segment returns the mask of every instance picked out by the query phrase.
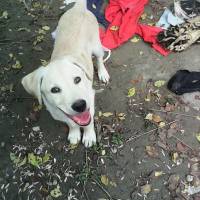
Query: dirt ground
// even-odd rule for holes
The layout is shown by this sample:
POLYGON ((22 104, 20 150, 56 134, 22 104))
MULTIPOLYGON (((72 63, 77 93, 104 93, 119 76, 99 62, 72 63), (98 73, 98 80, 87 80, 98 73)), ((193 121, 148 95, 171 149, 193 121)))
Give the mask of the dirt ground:
MULTIPOLYGON (((39 107, 36 100, 25 92, 20 82, 21 78, 42 64, 49 60, 52 51, 53 41, 50 34, 55 28, 60 16, 66 9, 59 9, 63 5, 62 0, 29 1, 25 4, 19 0, 0 1, 0 53, 0 160, 0 199, 13 200, 41 199, 94 200, 118 199, 125 200, 135 200, 146 199, 150 200, 189 199, 200 199, 198 193, 189 196, 188 188, 191 186, 195 191, 199 189, 200 181, 199 177, 200 173, 199 165, 200 156, 199 152, 200 114, 188 106, 183 104, 179 97, 174 95, 167 90, 166 85, 158 85, 171 77, 178 69, 198 70, 200 61, 200 46, 196 45, 181 53, 172 53, 166 57, 162 56, 141 40, 128 42, 112 52, 111 58, 107 61, 106 65, 112 80, 108 86, 104 86, 95 78, 94 86, 97 92, 96 97, 96 130, 98 137, 98 144, 92 148, 86 149, 81 143, 77 146, 68 145, 67 136, 67 128, 65 124, 55 121, 45 109, 39 107)), ((141 22, 146 23, 155 23, 165 8, 170 2, 165 0, 159 1, 151 0, 145 11, 147 15, 141 22)))

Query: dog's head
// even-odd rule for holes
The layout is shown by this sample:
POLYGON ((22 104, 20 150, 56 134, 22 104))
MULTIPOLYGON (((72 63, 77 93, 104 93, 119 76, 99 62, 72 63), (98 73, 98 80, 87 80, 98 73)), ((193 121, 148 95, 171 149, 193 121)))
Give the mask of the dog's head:
POLYGON ((84 66, 78 63, 65 59, 51 62, 47 67, 39 67, 38 69, 27 75, 22 79, 22 83, 26 91, 31 94, 38 98, 40 104, 44 103, 54 119, 59 120, 65 122, 72 121, 77 124, 81 126, 85 126, 89 124, 91 120, 90 109, 92 99, 94 96, 94 91, 92 88, 92 81, 87 77, 89 76, 84 66))

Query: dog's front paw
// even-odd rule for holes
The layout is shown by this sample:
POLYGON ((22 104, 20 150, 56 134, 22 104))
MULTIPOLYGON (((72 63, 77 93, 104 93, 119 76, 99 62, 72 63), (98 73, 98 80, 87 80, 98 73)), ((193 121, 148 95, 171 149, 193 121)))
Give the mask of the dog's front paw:
POLYGON ((94 131, 90 131, 92 132, 85 132, 83 135, 82 141, 85 147, 90 147, 95 144, 96 144, 96 135, 94 131))
POLYGON ((105 83, 108 83, 110 78, 110 77, 105 67, 101 67, 100 69, 99 67, 98 74, 99 80, 100 80, 105 83))
POLYGON ((81 134, 79 130, 75 130, 77 131, 70 131, 68 137, 68 141, 69 139, 70 144, 78 144, 80 142, 81 138, 81 134))

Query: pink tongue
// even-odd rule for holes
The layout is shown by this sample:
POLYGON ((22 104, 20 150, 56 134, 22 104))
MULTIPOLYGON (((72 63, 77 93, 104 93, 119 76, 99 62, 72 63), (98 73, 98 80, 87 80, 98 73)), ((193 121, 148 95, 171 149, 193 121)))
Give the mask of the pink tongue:
POLYGON ((72 116, 72 118, 77 124, 81 125, 85 126, 83 125, 88 125, 91 119, 90 112, 88 111, 86 111, 82 113, 74 116, 72 116))

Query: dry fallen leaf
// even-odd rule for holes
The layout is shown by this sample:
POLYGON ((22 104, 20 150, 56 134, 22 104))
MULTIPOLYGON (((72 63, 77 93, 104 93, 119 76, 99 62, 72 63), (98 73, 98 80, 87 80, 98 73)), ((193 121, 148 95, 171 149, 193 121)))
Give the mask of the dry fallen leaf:
POLYGON ((164 121, 163 123, 161 117, 159 115, 151 114, 153 113, 148 113, 145 118, 146 119, 150 121, 152 121, 156 123, 159 123, 159 127, 161 127, 165 126, 165 125, 164 121))
POLYGON ((109 180, 107 176, 105 175, 101 175, 101 182, 105 185, 107 186, 109 184, 109 180))
POLYGON ((141 192, 143 195, 146 194, 150 193, 152 189, 152 188, 150 184, 146 184, 146 185, 141 186, 141 192))
POLYGON ((109 112, 104 112, 106 113, 102 113, 102 116, 107 117, 113 116, 113 113, 109 112))
POLYGON ((77 148, 78 146, 78 144, 69 144, 68 148, 69 150, 73 150, 77 148))
POLYGON ((117 184, 115 182, 111 181, 110 182, 109 184, 114 187, 117 187, 117 184))
POLYGON ((110 30, 115 31, 119 30, 119 26, 112 26, 111 25, 110 30))
POLYGON ((170 191, 175 191, 179 184, 180 180, 180 179, 179 175, 175 174, 174 174, 170 176, 168 180, 168 187, 170 191))
POLYGON ((51 191, 50 193, 52 197, 57 198, 61 196, 62 196, 62 192, 60 190, 60 186, 58 186, 52 190, 51 191))
POLYGON ((149 23, 146 23, 150 26, 154 26, 156 24, 152 22, 149 23))
POLYGON ((162 120, 160 116, 158 115, 154 115, 153 113, 152 120, 153 121, 157 123, 161 122, 162 120))
POLYGON ((158 177, 163 175, 165 173, 162 171, 155 171, 154 175, 156 176, 154 177, 158 177))
POLYGON ((200 120, 200 116, 196 116, 196 119, 199 120, 200 120))
POLYGON ((136 91, 137 90, 133 87, 134 88, 130 88, 128 91, 128 97, 131 97, 135 95, 136 91))
POLYGON ((160 129, 161 128, 165 127, 166 123, 164 122, 160 122, 159 125, 160 129))
POLYGON ((134 36, 130 41, 134 43, 136 43, 141 39, 137 36, 134 36))
POLYGON ((49 62, 43 59, 40 59, 42 66, 47 66, 49 62))
POLYGON ((171 158, 173 162, 177 164, 177 162, 179 158, 179 154, 177 152, 174 152, 171 154, 171 158))
POLYGON ((22 27, 17 29, 18 32, 23 31, 31 32, 31 30, 25 27, 22 27))
POLYGON ((149 155, 147 156, 153 157, 154 157, 154 158, 158 156, 158 153, 155 147, 151 146, 146 146, 146 149, 145 147, 146 153, 149 155))
POLYGON ((154 86, 160 88, 158 87, 162 87, 165 83, 166 81, 163 80, 159 80, 155 82, 154 85, 154 86))
POLYGON ((40 111, 42 109, 42 105, 36 104, 34 102, 33 107, 33 111, 36 112, 40 111))
POLYGON ((152 113, 148 113, 145 118, 146 119, 152 121, 153 117, 153 114, 152 113))
POLYGON ((144 13, 141 15, 141 19, 143 20, 146 19, 147 15, 148 14, 144 13))
POLYGON ((50 27, 48 26, 43 26, 42 29, 46 31, 50 30, 50 27))
POLYGON ((167 102, 164 108, 165 111, 170 112, 175 110, 175 105, 173 104, 171 104, 167 102))
POLYGON ((120 120, 125 120, 125 115, 126 117, 125 113, 120 113, 117 115, 120 120))
POLYGON ((181 142, 179 142, 176 144, 177 150, 177 151, 182 152, 184 152, 188 150, 188 147, 181 142))
POLYGON ((21 69, 22 67, 21 63, 19 63, 21 62, 17 60, 16 59, 15 64, 12 65, 12 68, 15 69, 21 69))
POLYGON ((2 18, 7 19, 8 17, 8 12, 7 11, 3 11, 2 15, 0 16, 0 20, 2 18))
POLYGON ((106 153, 106 151, 104 150, 103 151, 102 149, 101 154, 103 157, 106 153))
POLYGON ((200 133, 198 133, 196 134, 196 138, 200 143, 200 133))
POLYGON ((44 35, 38 35, 33 43, 34 46, 43 41, 44 39, 44 35))

